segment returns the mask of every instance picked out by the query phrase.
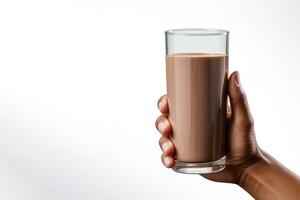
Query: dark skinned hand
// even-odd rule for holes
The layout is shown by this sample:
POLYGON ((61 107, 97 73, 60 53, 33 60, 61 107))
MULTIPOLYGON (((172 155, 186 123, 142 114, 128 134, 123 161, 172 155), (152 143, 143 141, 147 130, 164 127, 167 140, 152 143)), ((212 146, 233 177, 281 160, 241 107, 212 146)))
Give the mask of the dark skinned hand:
MULTIPOLYGON (((210 180, 221 182, 239 183, 241 176, 245 170, 247 168, 260 160, 262 156, 261 151, 258 146, 255 137, 253 117, 250 112, 245 93, 241 85, 239 74, 238 72, 233 72, 229 78, 228 83, 228 94, 230 101, 231 108, 228 107, 227 117, 228 123, 228 132, 226 140, 226 168, 220 172, 201 175, 210 180)), ((175 148, 172 142, 169 138, 169 134, 172 134, 172 128, 170 123, 168 120, 168 103, 167 96, 165 95, 159 99, 158 104, 159 109, 162 115, 158 117, 155 124, 158 130, 162 135, 159 141, 159 144, 163 152, 161 158, 164 165, 168 168, 172 168, 175 164, 174 159, 175 148)))

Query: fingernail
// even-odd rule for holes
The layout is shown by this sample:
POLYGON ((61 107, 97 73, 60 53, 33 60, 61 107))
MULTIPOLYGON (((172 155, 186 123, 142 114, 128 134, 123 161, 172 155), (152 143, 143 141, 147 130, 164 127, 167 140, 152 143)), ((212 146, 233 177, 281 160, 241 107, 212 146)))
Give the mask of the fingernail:
POLYGON ((163 104, 164 103, 160 102, 158 104, 159 109, 161 110, 163 106, 163 104))
POLYGON ((235 81, 236 87, 240 89, 241 92, 244 92, 242 85, 241 86, 240 76, 239 72, 236 72, 235 81))
POLYGON ((165 128, 165 123, 164 122, 160 122, 158 125, 158 130, 162 133, 165 128))
POLYGON ((163 160, 163 161, 166 166, 170 166, 172 161, 173 160, 169 157, 165 157, 163 160))
POLYGON ((235 79, 235 83, 237 87, 238 87, 242 86, 240 84, 240 77, 239 72, 236 72, 235 79))
POLYGON ((169 147, 170 146, 169 143, 165 143, 163 144, 162 145, 162 149, 164 153, 169 147))

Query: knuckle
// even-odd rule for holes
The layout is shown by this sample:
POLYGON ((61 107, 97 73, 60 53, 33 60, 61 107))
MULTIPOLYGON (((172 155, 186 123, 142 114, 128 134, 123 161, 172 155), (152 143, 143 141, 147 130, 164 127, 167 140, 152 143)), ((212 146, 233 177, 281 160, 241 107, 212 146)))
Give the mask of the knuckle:
POLYGON ((238 128, 244 131, 250 131, 254 130, 254 120, 251 116, 246 120, 244 120, 240 122, 238 127, 240 127, 238 128))
POLYGON ((252 116, 250 116, 248 120, 248 123, 246 123, 246 127, 250 129, 253 129, 254 127, 254 120, 252 116))
POLYGON ((248 103, 247 96, 245 94, 241 94, 239 95, 235 98, 234 99, 234 104, 247 104, 248 103))
POLYGON ((161 115, 158 117, 157 118, 155 122, 155 126, 157 127, 160 122, 165 118, 163 117, 165 116, 161 115))
POLYGON ((246 122, 243 124, 244 129, 250 131, 251 129, 252 131, 254 127, 254 123, 250 121, 246 122))
POLYGON ((164 101, 166 97, 166 95, 164 95, 160 97, 157 102, 157 106, 158 106, 160 102, 164 101))
POLYGON ((162 145, 164 141, 164 137, 162 136, 159 140, 158 144, 159 142, 159 146, 163 146, 162 145))

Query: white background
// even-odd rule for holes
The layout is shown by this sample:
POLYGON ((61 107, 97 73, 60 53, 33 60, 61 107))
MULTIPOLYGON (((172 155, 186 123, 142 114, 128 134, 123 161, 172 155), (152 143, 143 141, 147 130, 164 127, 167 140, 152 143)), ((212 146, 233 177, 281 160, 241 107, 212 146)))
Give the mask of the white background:
POLYGON ((236 185, 210 182, 197 175, 183 175, 164 168, 160 160, 161 151, 158 145, 159 134, 155 131, 154 120, 159 114, 156 105, 158 97, 165 93, 164 30, 172 28, 185 28, 196 27, 229 29, 231 33, 230 44, 230 70, 240 70, 243 86, 248 96, 254 118, 257 137, 260 146, 296 173, 300 174, 299 145, 300 79, 299 52, 300 42, 300 3, 296 0, 265 0, 233 1, 200 0, 170 1, 112 0, 108 1, 78 0, 27 1, 4 0, 0 2, 0 199, 11 200, 49 200, 150 199, 252 199, 249 195, 236 185))

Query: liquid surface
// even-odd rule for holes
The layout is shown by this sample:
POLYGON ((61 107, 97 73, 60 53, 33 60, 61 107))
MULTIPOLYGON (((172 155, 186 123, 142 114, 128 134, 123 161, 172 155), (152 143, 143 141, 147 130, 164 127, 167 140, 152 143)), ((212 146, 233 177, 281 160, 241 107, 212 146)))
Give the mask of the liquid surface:
POLYGON ((221 158, 225 155, 225 144, 227 105, 227 97, 226 88, 228 72, 228 56, 221 54, 174 54, 166 56, 167 70, 167 90, 169 109, 169 119, 172 126, 172 133, 170 137, 176 147, 175 157, 178 161, 185 162, 208 162, 215 161, 221 158))

